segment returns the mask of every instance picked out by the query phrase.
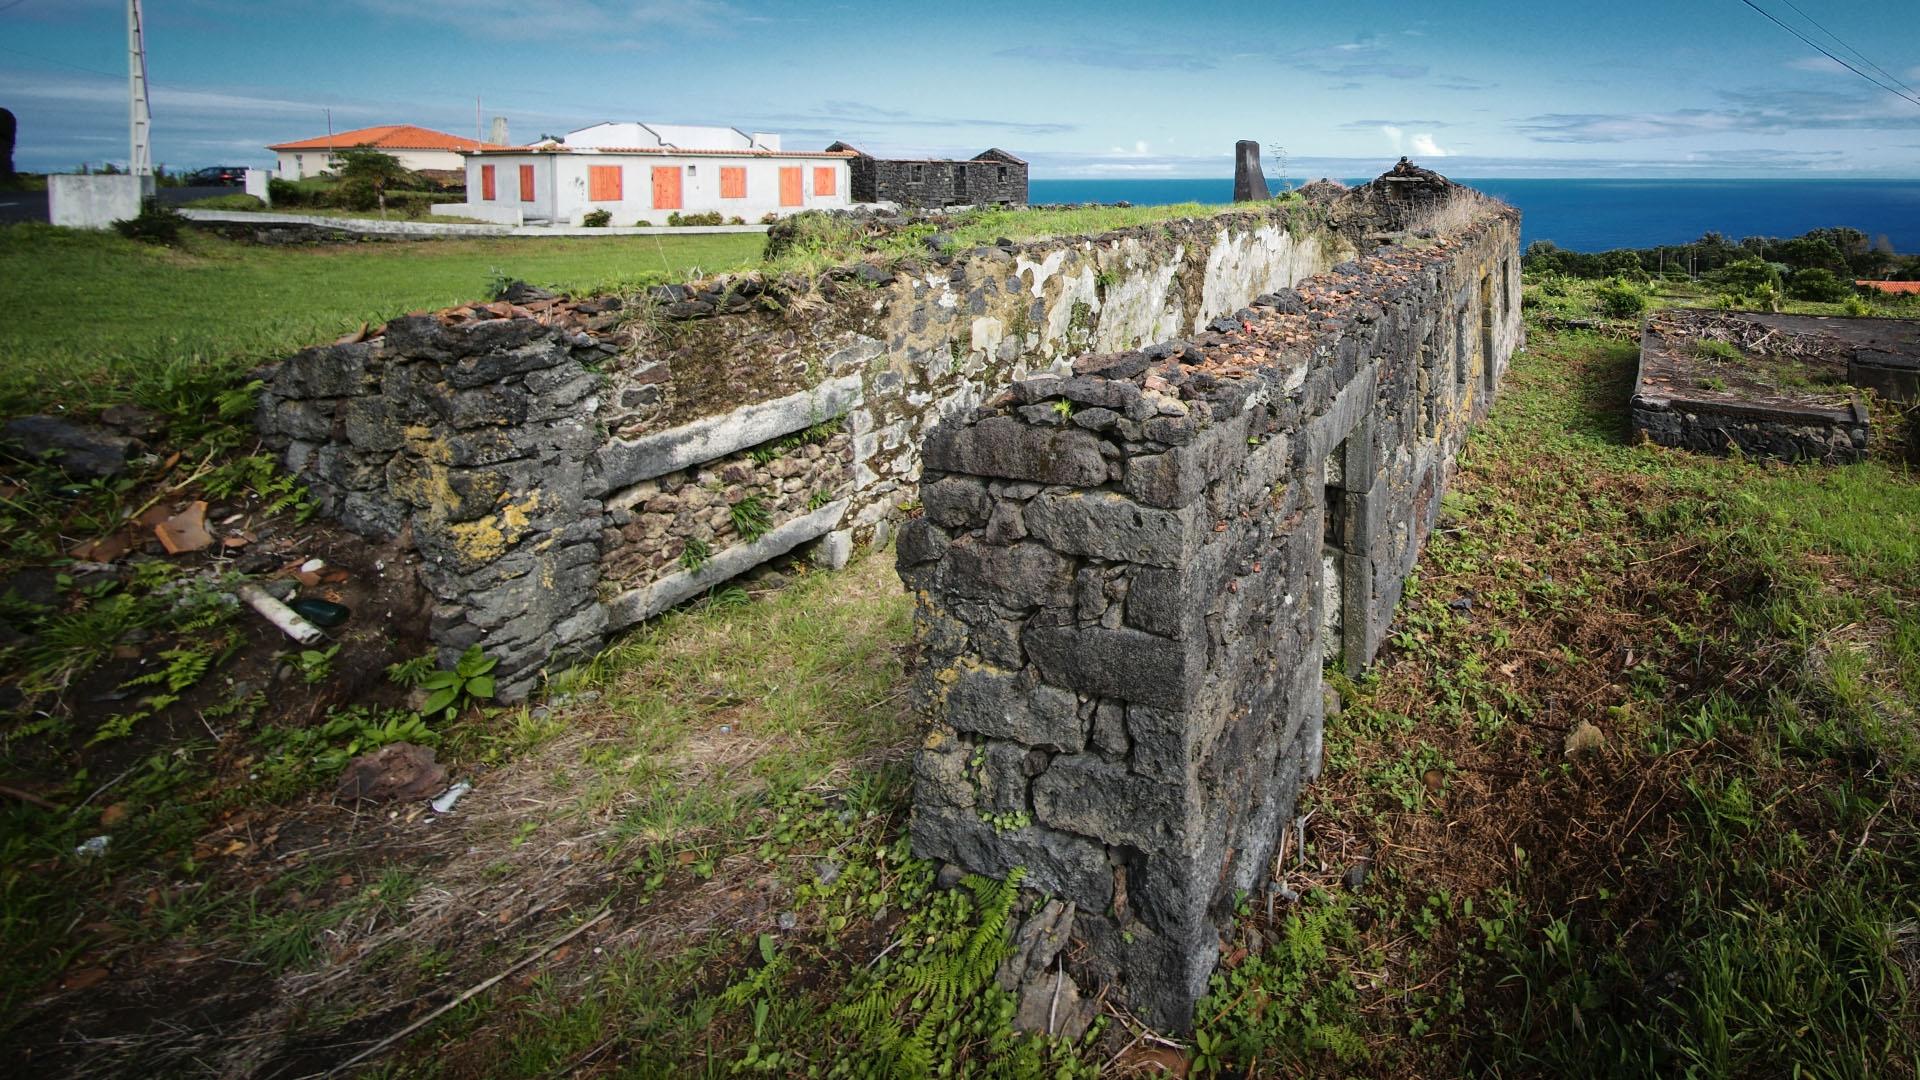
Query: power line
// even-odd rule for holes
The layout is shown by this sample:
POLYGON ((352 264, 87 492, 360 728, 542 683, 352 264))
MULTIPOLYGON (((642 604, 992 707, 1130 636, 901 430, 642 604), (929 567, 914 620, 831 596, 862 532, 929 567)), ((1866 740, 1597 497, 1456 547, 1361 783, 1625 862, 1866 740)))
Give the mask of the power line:
POLYGON ((1920 94, 1920 92, 1880 66, 1859 50, 1848 44, 1791 0, 1783 0, 1787 7, 1791 9, 1837 44, 1879 75, 1912 94, 1920 94))
POLYGON ((1920 107, 1920 95, 1911 94, 1880 81, 1824 47, 1794 27, 1786 23, 1751 0, 1740 1, 1817 51, 1878 87, 1911 104, 1920 107))

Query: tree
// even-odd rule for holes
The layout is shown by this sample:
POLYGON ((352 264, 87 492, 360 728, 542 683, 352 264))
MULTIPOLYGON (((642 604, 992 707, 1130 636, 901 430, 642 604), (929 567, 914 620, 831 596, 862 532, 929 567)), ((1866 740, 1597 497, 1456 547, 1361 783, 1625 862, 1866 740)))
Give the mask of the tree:
POLYGON ((16 179, 14 163, 14 155, 17 133, 17 119, 11 111, 5 108, 0 108, 0 185, 11 186, 16 179))
POLYGON ((404 187, 414 179, 413 175, 392 155, 362 146, 341 151, 336 155, 339 162, 337 173, 344 187, 351 191, 370 193, 381 212, 385 213, 385 193, 391 187, 404 187))

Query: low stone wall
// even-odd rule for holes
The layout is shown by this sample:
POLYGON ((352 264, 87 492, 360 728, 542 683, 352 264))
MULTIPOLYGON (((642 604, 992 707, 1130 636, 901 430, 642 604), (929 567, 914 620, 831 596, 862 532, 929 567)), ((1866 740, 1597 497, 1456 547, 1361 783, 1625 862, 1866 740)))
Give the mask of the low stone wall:
POLYGON ((1640 358, 1630 405, 1631 421, 1636 432, 1655 444, 1717 454, 1730 453, 1833 464, 1863 460, 1867 455, 1871 415, 1848 384, 1899 390, 1895 364, 1920 365, 1920 326, 1898 320, 1790 316, 1763 312, 1664 310, 1650 314, 1642 327, 1640 358))
POLYGON ((1358 670, 1382 644, 1404 581, 1435 518, 1453 458, 1521 339, 1517 212, 1406 165, 1343 199, 1366 208, 1377 250, 1258 300, 1188 339, 1084 357, 1056 376, 1025 379, 929 434, 920 489, 924 512, 904 525, 898 541, 900 575, 916 595, 915 699, 929 726, 915 760, 913 842, 916 853, 996 876, 1024 866, 1028 885, 1076 905, 1081 977, 1108 982, 1156 1027, 1184 1030, 1217 958, 1217 928, 1241 893, 1262 889, 1299 788, 1319 767, 1323 660, 1358 670))
POLYGON ((1634 429, 1656 444, 1707 453, 1773 457, 1785 460, 1843 464, 1866 459, 1870 425, 1867 410, 1856 401, 1842 408, 1764 406, 1654 395, 1636 394, 1631 401, 1631 419, 1634 429))
POLYGON ((432 637, 448 655, 477 642, 499 659, 500 693, 509 700, 533 687, 551 660, 592 651, 611 633, 805 544, 828 566, 842 563, 855 543, 883 542, 912 499, 927 429, 1035 372, 1070 373, 1072 358, 1092 351, 1136 347, 1203 328, 1264 293, 1323 271, 1358 248, 1379 224, 1373 207, 1333 191, 1319 201, 1072 238, 934 252, 896 268, 860 263, 811 278, 749 274, 574 303, 523 289, 515 299, 399 318, 359 339, 301 353, 266 373, 259 428, 289 466, 309 480, 326 511, 372 537, 413 536, 437 603, 432 637))

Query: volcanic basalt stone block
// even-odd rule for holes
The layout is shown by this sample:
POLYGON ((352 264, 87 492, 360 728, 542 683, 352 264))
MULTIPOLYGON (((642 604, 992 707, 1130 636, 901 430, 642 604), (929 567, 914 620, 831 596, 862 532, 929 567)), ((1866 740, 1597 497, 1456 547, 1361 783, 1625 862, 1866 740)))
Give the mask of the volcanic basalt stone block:
POLYGON ((1091 485, 1105 481, 1108 467, 1100 449, 1100 440, 1088 432, 1073 428, 1036 428, 1009 417, 994 417, 971 426, 943 424, 931 432, 923 450, 924 467, 941 471, 1038 482, 1050 484, 1091 485))

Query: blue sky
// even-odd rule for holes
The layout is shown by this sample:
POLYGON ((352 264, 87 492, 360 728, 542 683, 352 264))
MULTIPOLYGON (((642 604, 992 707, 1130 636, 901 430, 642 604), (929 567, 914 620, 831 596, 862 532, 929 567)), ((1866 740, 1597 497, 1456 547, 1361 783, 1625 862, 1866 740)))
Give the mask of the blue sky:
MULTIPOLYGON (((337 129, 403 121, 473 135, 476 95, 486 116, 507 115, 516 142, 610 118, 722 124, 780 132, 796 147, 846 139, 872 151, 968 155, 995 144, 1030 159, 1036 178, 1228 176, 1235 138, 1287 146, 1295 176, 1376 173, 1401 153, 1458 176, 1920 176, 1920 110, 1826 60, 1736 0, 1444 0, 1243 4, 1111 2, 786 3, 775 0, 149 0, 146 7, 157 160, 175 167, 268 163, 264 144, 325 134, 327 106, 337 129)), ((126 157, 124 5, 120 0, 0 0, 0 103, 20 116, 19 167, 62 169, 126 157)), ((1920 23, 1913 0, 1792 0, 1905 84, 1920 86, 1920 23)), ((1791 22, 1790 0, 1755 0, 1791 22)))

